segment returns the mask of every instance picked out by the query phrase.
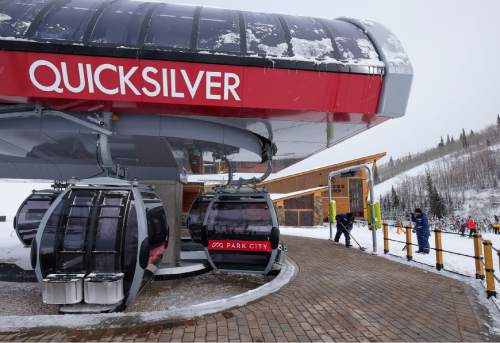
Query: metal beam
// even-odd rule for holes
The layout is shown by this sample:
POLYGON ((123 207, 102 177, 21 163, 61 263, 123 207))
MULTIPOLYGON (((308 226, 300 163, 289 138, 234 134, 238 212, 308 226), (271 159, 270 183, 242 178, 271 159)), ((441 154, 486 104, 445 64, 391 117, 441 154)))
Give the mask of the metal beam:
MULTIPOLYGON (((367 171, 368 175, 369 184, 370 190, 370 195, 371 217, 371 226, 373 245, 373 253, 376 254, 377 252, 376 227, 374 205, 375 201, 374 190, 374 182, 373 174, 369 165, 365 164, 361 164, 330 172, 328 176, 328 187, 329 205, 333 199, 332 194, 332 178, 337 175, 345 173, 358 171, 363 169, 367 171)), ((330 235, 330 240, 334 239, 333 238, 332 217, 329 221, 330 235)), ((329 216, 331 216, 331 211, 329 211, 329 216)))

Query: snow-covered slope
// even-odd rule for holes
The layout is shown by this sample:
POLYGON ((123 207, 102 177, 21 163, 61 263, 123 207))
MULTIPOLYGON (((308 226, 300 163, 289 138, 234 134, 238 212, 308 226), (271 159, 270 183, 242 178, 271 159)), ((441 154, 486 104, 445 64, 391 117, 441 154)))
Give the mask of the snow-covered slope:
POLYGON ((375 186, 375 192, 378 196, 382 196, 390 192, 392 187, 394 187, 406 178, 425 174, 425 171, 430 168, 434 165, 440 163, 442 160, 447 158, 447 155, 445 157, 430 161, 410 169, 407 171, 397 175, 375 186))
MULTIPOLYGON (((450 210, 461 217, 465 217, 470 215, 476 218, 487 218, 492 220, 494 215, 500 215, 500 192, 498 188, 482 188, 469 185, 460 189, 451 188, 447 189, 438 189, 442 194, 449 193, 453 198, 455 204, 459 204, 458 207, 450 210)), ((470 168, 469 172, 476 173, 481 173, 480 167, 470 164, 461 164, 477 154, 486 152, 486 148, 482 148, 474 151, 463 151, 446 155, 440 158, 435 159, 422 164, 397 175, 375 186, 376 197, 387 195, 393 187, 397 190, 397 187, 407 180, 414 177, 423 176, 429 171, 439 171, 439 175, 444 175, 449 178, 449 169, 464 165, 470 168)), ((497 164, 500 159, 500 144, 487 148, 496 156, 497 164)))

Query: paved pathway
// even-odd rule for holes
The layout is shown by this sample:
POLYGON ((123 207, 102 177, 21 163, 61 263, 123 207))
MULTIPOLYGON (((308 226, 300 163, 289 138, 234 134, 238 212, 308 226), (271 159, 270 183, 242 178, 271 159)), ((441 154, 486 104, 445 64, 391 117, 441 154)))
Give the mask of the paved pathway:
POLYGON ((476 341, 496 338, 482 335, 479 317, 482 313, 471 305, 471 290, 461 282, 364 253, 352 248, 348 249, 327 241, 304 238, 285 237, 290 255, 300 268, 297 278, 289 285, 280 291, 251 304, 222 313, 207 316, 193 320, 146 327, 85 331, 52 331, 0 334, 0 340, 73 341, 84 340, 101 341, 333 341, 476 341))

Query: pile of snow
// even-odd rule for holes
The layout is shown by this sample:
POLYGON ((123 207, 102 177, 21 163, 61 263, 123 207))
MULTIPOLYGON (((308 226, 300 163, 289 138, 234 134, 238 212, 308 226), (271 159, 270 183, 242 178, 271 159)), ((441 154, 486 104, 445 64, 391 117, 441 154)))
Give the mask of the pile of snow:
POLYGON ((332 41, 328 38, 324 38, 320 40, 310 40, 294 37, 290 40, 292 45, 294 54, 297 57, 308 59, 313 59, 317 58, 322 59, 328 57, 333 51, 332 41))
POLYGON ((28 195, 35 189, 46 189, 50 188, 50 183, 44 183, 27 181, 3 180, 0 183, 0 216, 6 216, 6 222, 0 222, 0 261, 5 262, 12 262, 17 264, 24 268, 29 268, 29 249, 23 248, 13 228, 13 220, 18 208, 28 195))
POLYGON ((320 190, 324 191, 322 190, 328 189, 323 186, 319 186, 321 187, 316 187, 314 188, 303 190, 287 193, 272 193, 270 194, 272 201, 277 200, 285 198, 291 197, 302 194, 316 191, 320 190))

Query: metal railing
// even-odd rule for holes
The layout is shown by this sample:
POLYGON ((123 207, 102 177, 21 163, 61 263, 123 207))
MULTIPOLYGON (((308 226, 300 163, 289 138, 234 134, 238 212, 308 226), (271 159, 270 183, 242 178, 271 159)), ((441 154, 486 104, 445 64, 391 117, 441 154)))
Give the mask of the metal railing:
MULTIPOLYGON (((493 259, 493 250, 497 253, 500 266, 500 250, 494 248, 491 240, 483 240, 480 233, 474 233, 473 238, 474 256, 458 252, 443 249, 442 238, 442 234, 453 235, 462 235, 458 233, 448 232, 437 228, 433 230, 435 238, 435 247, 428 249, 436 251, 436 257, 435 266, 437 270, 443 270, 445 265, 443 253, 446 253, 469 258, 474 259, 475 263, 475 277, 481 280, 485 280, 486 292, 488 298, 492 297, 496 297, 497 293, 495 287, 495 280, 500 283, 500 278, 495 273, 493 259)), ((412 243, 412 227, 409 225, 392 225, 385 222, 383 224, 384 254, 390 254, 390 242, 396 242, 405 244, 406 254, 407 261, 413 261, 413 247, 419 245, 412 243), (401 233, 405 230, 405 241, 389 238, 389 227, 395 228, 401 233)))

